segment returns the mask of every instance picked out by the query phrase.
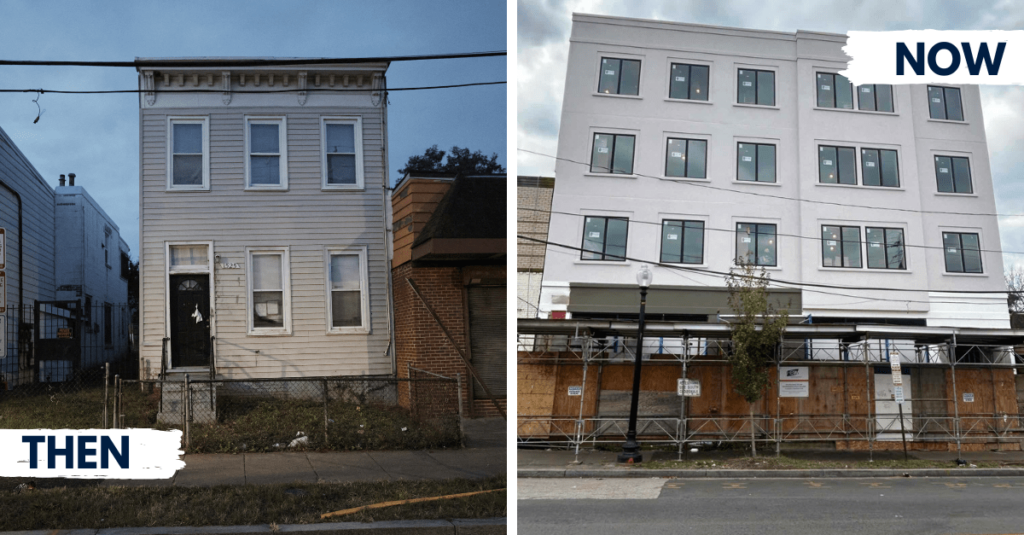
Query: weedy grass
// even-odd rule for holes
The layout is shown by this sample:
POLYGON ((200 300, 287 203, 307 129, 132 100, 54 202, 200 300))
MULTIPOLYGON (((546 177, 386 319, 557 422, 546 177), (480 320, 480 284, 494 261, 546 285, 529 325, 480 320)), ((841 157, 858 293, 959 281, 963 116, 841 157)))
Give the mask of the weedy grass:
POLYGON ((455 479, 440 481, 412 481, 258 485, 203 487, 144 487, 100 486, 99 482, 40 480, 40 487, 33 490, 15 490, 24 479, 0 478, 0 525, 6 530, 21 530, 126 527, 237 525, 266 524, 307 524, 321 522, 373 522, 389 520, 477 518, 507 517, 505 491, 467 497, 373 509, 321 521, 320 515, 328 512, 395 500, 448 495, 506 487, 506 477, 502 475, 480 480, 455 479))

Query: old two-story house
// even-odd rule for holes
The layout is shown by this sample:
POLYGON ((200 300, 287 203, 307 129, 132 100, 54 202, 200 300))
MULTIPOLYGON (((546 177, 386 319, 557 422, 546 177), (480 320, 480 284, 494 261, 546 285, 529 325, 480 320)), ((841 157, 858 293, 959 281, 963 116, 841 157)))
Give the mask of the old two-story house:
POLYGON ((163 370, 231 378, 266 378, 341 375, 382 375, 394 373, 389 278, 387 175, 387 117, 381 89, 387 63, 265 65, 267 61, 211 58, 139 61, 140 149, 141 364, 143 377, 154 377, 163 370))

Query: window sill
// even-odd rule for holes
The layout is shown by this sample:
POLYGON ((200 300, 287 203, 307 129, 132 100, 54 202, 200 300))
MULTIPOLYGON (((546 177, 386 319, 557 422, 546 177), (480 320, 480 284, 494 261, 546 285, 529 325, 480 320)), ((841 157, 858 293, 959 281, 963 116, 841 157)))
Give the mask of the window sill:
POLYGON ((623 261, 617 260, 574 260, 574 265, 592 265, 615 266, 620 266, 625 267, 629 266, 633 263, 628 260, 623 261))
POLYGON ((642 95, 629 95, 615 94, 607 93, 593 92, 592 94, 595 96, 610 98, 617 98, 626 99, 641 100, 643 99, 642 95))
POLYGON ((582 176, 589 177, 612 178, 618 178, 635 179, 639 176, 635 174, 621 174, 603 173, 599 173, 587 172, 582 176))
POLYGON ((258 187, 248 186, 244 188, 244 191, 251 192, 262 192, 260 191, 269 192, 288 192, 288 186, 258 187))
MULTIPOLYGON (((967 273, 947 272, 943 272, 942 275, 952 277, 963 277, 984 278, 988 278, 990 274, 984 273, 967 273)), ((997 291, 992 293, 998 293, 997 291)))
POLYGON ((818 271, 825 272, 845 272, 860 273, 883 274, 889 273, 908 274, 912 274, 914 271, 908 270, 877 268, 857 268, 835 267, 818 266, 818 271))
MULTIPOLYGON (((776 266, 753 266, 755 272, 759 271, 763 268, 767 271, 782 271, 783 268, 776 266)), ((743 266, 737 264, 733 264, 732 268, 733 267, 740 269, 742 269, 743 266)))
POLYGON ((675 181, 700 182, 710 183, 710 179, 706 178, 682 177, 666 176, 659 177, 664 180, 675 181))
POLYGON ((734 180, 731 182, 735 184, 751 185, 764 186, 768 186, 781 187, 782 183, 774 182, 749 181, 734 180))
POLYGON ((671 262, 658 262, 660 263, 674 266, 678 266, 684 268, 701 269, 703 270, 710 269, 710 266, 706 263, 699 264, 683 263, 679 262, 675 263, 671 262))
POLYGON ((246 333, 249 337, 273 337, 292 336, 292 333, 287 331, 269 331, 267 332, 251 330, 246 333))
POLYGON ((979 195, 975 193, 962 193, 940 192, 936 192, 933 194, 937 196, 954 197, 979 197, 979 195))
POLYGON ((365 186, 361 185, 321 185, 321 191, 365 191, 365 186))
POLYGON ((664 99, 666 102, 681 103, 697 104, 706 105, 713 105, 715 102, 708 100, 683 99, 667 97, 664 99))
POLYGON ((734 103, 733 106, 736 107, 751 108, 762 109, 775 110, 777 111, 782 109, 777 105, 773 106, 753 104, 739 103, 734 103))
POLYGON ((941 119, 928 118, 927 121, 929 122, 944 123, 948 124, 965 125, 969 125, 970 123, 966 121, 947 120, 941 119))
POLYGON ((183 192, 206 192, 210 191, 210 186, 198 187, 178 187, 171 187, 165 188, 165 192, 172 192, 176 193, 183 192))
POLYGON ((834 184, 817 182, 819 183, 815 183, 816 186, 829 187, 852 188, 888 191, 906 191, 906 189, 902 187, 872 186, 856 184, 834 184))
POLYGON ((876 115, 898 117, 900 113, 894 112, 888 112, 868 110, 822 107, 816 106, 812 109, 829 112, 828 111, 859 114, 876 115))
POLYGON ((359 327, 346 327, 344 328, 336 328, 327 330, 326 335, 368 335, 370 332, 369 328, 359 327))

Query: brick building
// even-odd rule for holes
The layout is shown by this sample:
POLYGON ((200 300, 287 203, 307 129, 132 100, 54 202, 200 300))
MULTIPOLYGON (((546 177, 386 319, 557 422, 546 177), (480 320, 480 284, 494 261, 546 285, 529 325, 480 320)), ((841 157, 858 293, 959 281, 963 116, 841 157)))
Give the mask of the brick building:
POLYGON ((468 417, 499 416, 495 401, 504 411, 506 404, 506 246, 505 175, 459 176, 425 174, 405 175, 392 194, 394 246, 392 269, 394 285, 396 356, 398 377, 406 377, 417 369, 450 377, 460 374, 463 379, 464 415, 468 417), (473 379, 460 353, 470 361, 486 386, 473 379))
MULTIPOLYGON (((550 211, 554 189, 555 179, 547 177, 518 176, 517 181, 517 234, 539 240, 546 240, 550 221, 550 211)), ((541 243, 519 239, 517 245, 517 318, 537 318, 546 247, 541 243)))

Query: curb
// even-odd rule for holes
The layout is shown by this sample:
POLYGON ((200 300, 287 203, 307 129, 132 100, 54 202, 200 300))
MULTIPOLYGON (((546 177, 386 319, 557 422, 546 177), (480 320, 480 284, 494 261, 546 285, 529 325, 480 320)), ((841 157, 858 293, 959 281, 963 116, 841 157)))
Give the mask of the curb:
POLYGON ((505 534, 507 529, 507 518, 488 518, 481 519, 427 520, 389 521, 369 523, 357 522, 279 525, 275 531, 267 524, 245 526, 232 526, 119 528, 17 531, 2 531, 0 535, 174 535, 194 534, 217 535, 250 535, 274 533, 291 533, 311 535, 394 535, 482 535, 505 534))
POLYGON ((517 478, 721 478, 730 479, 753 478, 839 478, 918 477, 1019 477, 1024 476, 1024 468, 948 468, 912 469, 778 469, 742 470, 719 469, 707 470, 681 469, 618 469, 518 469, 517 478))

